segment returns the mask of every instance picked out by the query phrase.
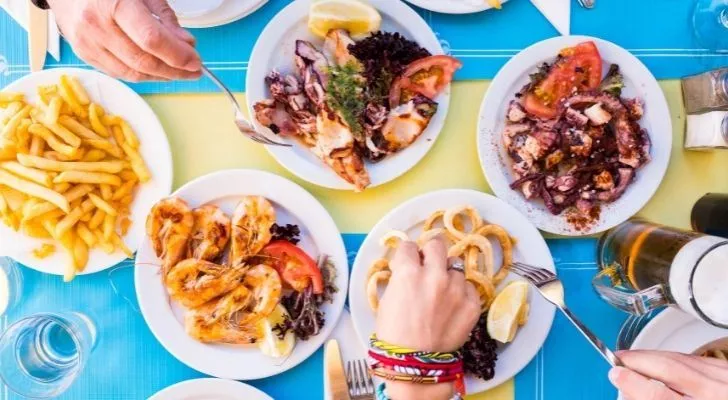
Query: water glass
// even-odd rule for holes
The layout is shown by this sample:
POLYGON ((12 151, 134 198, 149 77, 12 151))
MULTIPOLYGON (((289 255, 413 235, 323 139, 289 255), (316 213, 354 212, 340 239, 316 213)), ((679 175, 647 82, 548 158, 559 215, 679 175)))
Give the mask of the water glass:
POLYGON ((700 46, 706 49, 714 51, 724 51, 728 50, 728 0, 695 0, 692 18, 693 31, 695 38, 700 46))
POLYGON ((9 326, 0 339, 0 378, 10 390, 24 397, 40 399, 55 397, 66 391, 83 369, 96 342, 96 329, 91 320, 85 315, 74 312, 67 313, 38 313, 22 319, 9 326))
POLYGON ((9 257, 0 257, 0 317, 10 311, 13 307, 19 304, 22 293, 22 276, 18 264, 9 257))

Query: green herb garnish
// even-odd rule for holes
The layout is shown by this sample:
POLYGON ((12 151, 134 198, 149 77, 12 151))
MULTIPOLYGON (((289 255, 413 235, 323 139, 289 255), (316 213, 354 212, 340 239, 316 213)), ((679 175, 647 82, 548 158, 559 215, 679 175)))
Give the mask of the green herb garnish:
POLYGON ((334 65, 329 68, 329 80, 326 89, 326 104, 334 110, 338 111, 354 135, 358 137, 362 134, 363 130, 361 122, 361 117, 366 108, 366 102, 364 90, 366 82, 360 74, 360 68, 355 62, 350 62, 343 66, 334 65))

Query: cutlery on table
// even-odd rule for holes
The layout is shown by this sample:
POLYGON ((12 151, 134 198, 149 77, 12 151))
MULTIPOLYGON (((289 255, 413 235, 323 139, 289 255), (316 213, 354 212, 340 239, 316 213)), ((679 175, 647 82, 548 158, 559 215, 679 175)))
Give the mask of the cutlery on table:
POLYGON ((327 383, 331 400, 350 400, 349 391, 340 349, 337 339, 331 339, 325 344, 324 361, 324 372, 327 377, 327 383))
POLYGON ((590 9, 594 7, 595 5, 595 0, 578 0, 578 3, 584 8, 590 9))
POLYGON ((255 127, 246 119, 239 104, 232 93, 223 82, 214 75, 204 64, 202 67, 202 72, 217 85, 220 90, 226 95, 232 104, 235 116, 235 122, 240 132, 250 139, 261 144, 291 147, 290 144, 274 141, 270 139, 260 132, 256 131, 255 127))
POLYGON ((366 359, 360 359, 347 362, 346 375, 349 395, 352 400, 375 400, 375 387, 368 369, 368 365, 366 359))
POLYGON ((48 11, 36 7, 32 2, 28 1, 28 39, 29 63, 31 72, 36 72, 42 70, 45 63, 46 55, 48 47, 48 11))
POLYGON ((608 362, 612 366, 620 366, 623 364, 614 353, 569 310, 564 301, 564 290, 562 282, 558 279, 554 273, 545 269, 532 266, 519 262, 514 262, 511 267, 513 272, 527 280, 536 287, 544 298, 556 306, 591 343, 602 355, 608 362))

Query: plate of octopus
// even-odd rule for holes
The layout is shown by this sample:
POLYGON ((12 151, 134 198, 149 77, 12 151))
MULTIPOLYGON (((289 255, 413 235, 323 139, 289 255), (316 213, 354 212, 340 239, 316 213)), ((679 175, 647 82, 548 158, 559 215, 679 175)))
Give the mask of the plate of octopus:
POLYGON ((433 31, 414 10, 401 1, 373 0, 366 3, 355 0, 300 0, 291 3, 272 19, 261 34, 253 50, 246 79, 248 107, 257 129, 294 145, 292 147, 266 146, 275 159, 292 173, 307 181, 328 188, 359 191, 391 181, 415 166, 431 148, 445 123, 450 97, 450 83, 456 70, 461 67, 460 61, 444 54, 439 41, 433 31), (347 19, 356 10, 367 15, 366 28, 347 19))
POLYGON ((574 236, 596 234, 617 225, 636 214, 656 192, 667 170, 672 142, 671 118, 665 97, 655 78, 639 60, 625 49, 604 40, 582 36, 570 36, 545 40, 525 49, 509 61, 497 74, 482 103, 478 129, 478 149, 482 168, 495 194, 522 212, 541 230, 556 234, 574 236))
POLYGON ((343 240, 332 218, 316 199, 298 185, 270 173, 252 170, 228 170, 201 177, 187 184, 152 208, 146 222, 147 234, 140 246, 135 269, 135 287, 141 311, 151 331, 163 346, 181 362, 205 374, 223 379, 246 380, 264 378, 281 373, 299 364, 319 348, 336 324, 344 306, 348 281, 348 265, 343 240))
POLYGON ((461 351, 463 355, 466 393, 473 394, 494 388, 514 376, 532 360, 543 344, 551 328, 556 309, 527 283, 509 272, 512 262, 519 261, 541 266, 555 272, 551 255, 545 241, 536 228, 514 208, 492 195, 470 190, 450 189, 428 193, 410 200, 392 210, 379 221, 365 239, 353 264, 350 285, 350 309, 357 336, 366 347, 375 328, 376 313, 385 306, 380 306, 381 296, 396 268, 390 261, 401 240, 414 241, 421 247, 436 235, 445 238, 449 260, 460 259, 464 266, 465 278, 474 285, 479 294, 482 306, 481 317, 461 351))

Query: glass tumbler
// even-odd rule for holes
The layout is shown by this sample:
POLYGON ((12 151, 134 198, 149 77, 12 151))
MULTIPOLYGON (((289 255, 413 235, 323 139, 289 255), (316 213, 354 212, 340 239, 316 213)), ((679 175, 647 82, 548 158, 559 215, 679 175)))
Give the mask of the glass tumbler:
POLYGON ((40 399, 56 397, 68 389, 82 370, 96 342, 96 329, 91 320, 85 315, 74 312, 66 313, 39 313, 24 318, 9 326, 0 339, 0 378, 10 390, 24 397, 40 399))
POLYGON ((22 277, 19 266, 15 261, 8 257, 0 257, 0 316, 4 315, 20 302, 20 299, 22 295, 22 277))

